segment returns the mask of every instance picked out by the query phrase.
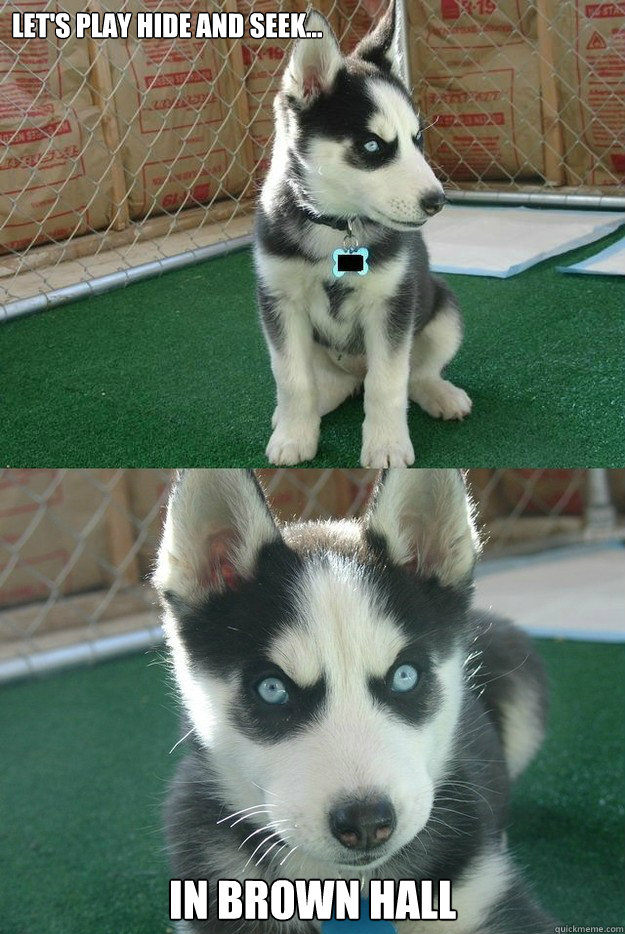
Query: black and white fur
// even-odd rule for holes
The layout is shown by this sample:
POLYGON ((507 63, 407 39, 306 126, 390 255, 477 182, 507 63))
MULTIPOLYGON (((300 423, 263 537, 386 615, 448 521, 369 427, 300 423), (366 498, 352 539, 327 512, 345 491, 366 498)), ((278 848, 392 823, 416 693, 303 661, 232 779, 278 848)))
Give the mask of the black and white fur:
MULTIPOLYGON (((165 611, 166 634, 187 719, 188 749, 171 789, 167 807, 167 827, 174 877, 193 879, 277 879, 450 879, 458 921, 397 922, 399 934, 553 934, 553 924, 535 904, 508 855, 505 827, 510 784, 532 758, 543 737, 547 694, 542 667, 526 636, 509 622, 471 610, 472 570, 478 548, 471 508, 460 473, 452 470, 399 470, 381 476, 365 519, 278 526, 251 471, 192 470, 182 475, 171 497, 156 576, 165 611), (337 836, 333 819, 339 806, 385 800, 395 816, 389 838, 369 849, 337 836), (288 703, 271 706, 259 694, 259 684, 270 675, 288 688, 288 703), (409 663, 420 673, 415 689, 398 695, 391 688, 397 665, 409 663)), ((193 922, 188 930, 204 934, 314 934, 320 924, 295 920, 288 922, 193 922)))
POLYGON ((444 204, 443 190, 423 156, 422 125, 394 61, 395 10, 393 1, 383 19, 347 58, 342 55, 329 23, 318 13, 309 14, 306 29, 323 31, 323 39, 299 39, 295 45, 274 103, 276 132, 271 164, 258 206, 255 251, 259 307, 277 390, 277 403, 266 457, 274 464, 291 465, 315 457, 321 418, 364 385, 364 419, 361 458, 362 465, 378 467, 412 465, 415 456, 406 421, 409 397, 435 418, 461 419, 471 411, 471 399, 441 375, 461 344, 462 325, 459 307, 446 285, 430 273, 427 251, 418 228, 444 204), (369 249, 369 274, 333 277, 332 251, 343 246, 349 217, 359 244, 369 249), (379 146, 377 153, 366 150, 372 144, 379 146))

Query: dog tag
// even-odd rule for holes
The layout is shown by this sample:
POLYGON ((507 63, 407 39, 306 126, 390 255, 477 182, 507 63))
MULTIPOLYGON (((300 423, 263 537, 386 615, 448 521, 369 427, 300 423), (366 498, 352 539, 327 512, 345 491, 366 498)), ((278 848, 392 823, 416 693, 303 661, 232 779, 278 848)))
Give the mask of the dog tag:
POLYGON ((329 921, 322 922, 321 927, 321 934, 397 934, 397 929, 391 922, 384 920, 371 920, 369 916, 369 900, 361 897, 360 904, 360 918, 357 920, 349 920, 351 919, 340 920, 333 918, 329 921), (348 926, 350 929, 349 933, 347 930, 348 926))
POLYGON ((361 276, 366 275, 369 270, 367 259, 369 252, 367 248, 361 247, 360 248, 336 249, 333 253, 333 273, 335 277, 340 278, 348 272, 354 272, 361 276))

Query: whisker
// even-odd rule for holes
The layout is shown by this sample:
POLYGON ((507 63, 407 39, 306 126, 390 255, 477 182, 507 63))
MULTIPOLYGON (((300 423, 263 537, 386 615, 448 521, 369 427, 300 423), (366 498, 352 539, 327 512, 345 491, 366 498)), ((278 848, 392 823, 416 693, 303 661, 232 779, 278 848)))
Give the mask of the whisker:
POLYGON ((421 833, 425 832, 426 828, 424 827, 420 833, 416 835, 414 839, 418 841, 423 848, 425 854, 427 855, 427 849, 425 845, 425 843, 421 838, 421 833))
POLYGON ((439 116, 437 115, 434 120, 430 123, 424 126, 420 127, 420 132, 423 132, 428 129, 436 125, 437 121, 438 123, 439 116))
POLYGON ((185 741, 193 732, 193 727, 183 737, 176 742, 174 746, 170 749, 169 754, 171 755, 179 745, 185 741))
POLYGON ((475 815, 468 814, 460 811, 445 807, 437 803, 433 809, 437 812, 450 813, 458 815, 468 819, 477 820, 480 819, 475 815))
POLYGON ((228 820, 231 818, 243 813, 255 810, 261 807, 272 807, 275 805, 263 805, 257 804, 252 806, 246 807, 227 815, 224 817, 219 819, 216 823, 219 824, 228 820))
POLYGON ((262 828, 255 830, 246 837, 243 841, 238 848, 239 850, 244 846, 246 842, 254 836, 265 831, 274 827, 278 824, 287 822, 288 821, 285 819, 270 822, 262 828))
POLYGON ((463 835, 470 836, 470 832, 452 826, 440 818, 430 816, 428 823, 432 823, 441 825, 457 835, 463 835))
POLYGON ((488 685, 499 679, 504 678, 517 671, 524 666, 530 657, 528 653, 519 664, 512 669, 504 672, 489 679, 481 682, 481 686, 484 688, 488 685))
POLYGON ((279 796, 275 793, 270 791, 257 784, 256 782, 252 781, 251 782, 252 786, 253 785, 264 793, 269 794, 275 797, 279 796))
POLYGON ((273 855, 269 861, 268 867, 269 866, 273 863, 275 859, 283 849, 289 845, 288 841, 284 843, 283 843, 273 855))
POLYGON ((280 837, 280 831, 276 831, 260 842, 247 861, 244 867, 244 871, 245 870, 255 855, 261 847, 271 839, 276 836, 280 837))
MULTIPOLYGON (((271 851, 280 843, 280 839, 279 839, 274 843, 267 849, 256 863, 256 866, 259 866, 260 864, 271 851)), ((283 847, 287 845, 288 844, 283 844, 283 847)))
POLYGON ((231 829, 239 823, 251 818, 258 816, 264 813, 267 813, 271 815, 269 811, 264 807, 258 810, 244 815, 240 817, 230 825, 231 829))
POLYGON ((291 849, 285 858, 281 861, 279 865, 282 866, 286 861, 299 847, 297 844, 295 847, 291 849))

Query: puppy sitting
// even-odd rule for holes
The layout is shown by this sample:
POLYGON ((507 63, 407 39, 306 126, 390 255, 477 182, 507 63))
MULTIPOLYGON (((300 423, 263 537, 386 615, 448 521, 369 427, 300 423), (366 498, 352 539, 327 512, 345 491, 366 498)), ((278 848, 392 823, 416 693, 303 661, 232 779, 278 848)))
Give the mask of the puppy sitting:
POLYGON ((441 375, 461 344, 462 324, 457 302, 445 284, 431 274, 420 227, 444 206, 443 190, 423 156, 422 124, 394 61, 395 10, 393 3, 374 31, 365 37, 350 56, 343 57, 328 21, 314 11, 307 19, 307 31, 323 31, 323 38, 297 40, 275 101, 276 135, 270 170, 263 187, 257 215, 255 250, 259 308, 278 394, 267 456, 273 464, 292 465, 316 456, 321 418, 364 385, 364 419, 361 464, 373 467, 412 465, 415 457, 406 422, 409 397, 435 418, 461 419, 471 411, 471 399, 441 375))

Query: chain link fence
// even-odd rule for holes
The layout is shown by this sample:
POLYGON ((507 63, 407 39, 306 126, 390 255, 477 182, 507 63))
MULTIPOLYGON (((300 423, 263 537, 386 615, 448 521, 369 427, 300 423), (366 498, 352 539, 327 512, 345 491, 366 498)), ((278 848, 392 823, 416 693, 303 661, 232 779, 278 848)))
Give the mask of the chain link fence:
MULTIPOLYGON (((157 546, 171 472, 154 470, 6 470, 0 472, 0 681, 56 668, 67 664, 95 660, 159 642, 160 628, 154 593, 147 582, 157 546)), ((578 542, 625 538, 625 470, 477 470, 469 471, 468 478, 479 508, 487 559, 578 542)), ((309 519, 359 515, 367 500, 376 472, 368 470, 264 469, 259 473, 280 519, 309 519)))
MULTIPOLYGON (((0 302, 5 318, 110 288, 248 243, 255 197, 267 166, 272 134, 272 101, 290 42, 278 39, 137 38, 136 13, 190 13, 192 24, 205 12, 305 11, 307 0, 219 0, 103 0, 18 0, 0 0, 0 302), (14 38, 12 13, 68 13, 72 18, 85 10, 93 14, 126 11, 134 14, 128 38, 56 38, 14 38)), ((625 208, 625 3, 576 0, 409 0, 402 18, 404 71, 427 122, 426 151, 452 199, 488 198, 517 203, 585 204, 625 208)), ((317 0, 316 5, 328 18, 346 50, 351 49, 379 15, 385 0, 317 0)))

